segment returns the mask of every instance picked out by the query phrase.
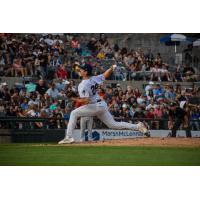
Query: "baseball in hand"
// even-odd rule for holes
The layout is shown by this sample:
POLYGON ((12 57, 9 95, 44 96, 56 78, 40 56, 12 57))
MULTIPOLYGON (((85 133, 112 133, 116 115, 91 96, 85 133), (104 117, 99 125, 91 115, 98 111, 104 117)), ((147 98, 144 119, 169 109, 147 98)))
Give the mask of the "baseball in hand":
POLYGON ((115 64, 113 65, 112 66, 112 67, 114 71, 117 67, 117 65, 115 64))
POLYGON ((78 66, 79 65, 75 66, 75 71, 78 72, 80 71, 80 67, 78 66))

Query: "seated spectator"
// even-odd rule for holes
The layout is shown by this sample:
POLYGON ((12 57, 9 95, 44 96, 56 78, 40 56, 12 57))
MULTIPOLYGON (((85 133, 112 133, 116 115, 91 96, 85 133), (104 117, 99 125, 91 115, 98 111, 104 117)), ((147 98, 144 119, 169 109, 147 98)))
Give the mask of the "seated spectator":
POLYGON ((164 93, 164 91, 160 84, 156 84, 156 85, 153 90, 154 99, 158 99, 159 97, 163 97, 164 93))
POLYGON ((138 105, 143 106, 146 102, 146 97, 143 95, 141 95, 141 96, 137 98, 137 101, 138 105))
POLYGON ((127 99, 128 98, 134 95, 133 92, 133 90, 131 86, 129 84, 127 87, 126 94, 127 99))
POLYGON ((104 59, 105 59, 105 54, 104 50, 100 50, 98 54, 97 53, 97 58, 101 60, 104 59))
POLYGON ((67 81, 65 81, 61 78, 59 78, 58 82, 56 84, 56 88, 60 93, 61 90, 65 90, 67 84, 71 83, 67 81))
POLYGON ((161 77, 161 81, 171 81, 170 74, 170 72, 168 70, 168 65, 164 63, 163 62, 162 67, 160 70, 161 75, 160 79, 161 77))
POLYGON ((29 108, 28 102, 28 99, 26 97, 25 99, 24 97, 23 102, 20 106, 24 112, 25 111, 29 108))
POLYGON ((75 51, 79 56, 83 55, 82 52, 83 54, 83 49, 82 49, 80 44, 78 44, 77 49, 76 47, 75 51))
POLYGON ((46 91, 46 93, 49 97, 54 99, 58 97, 59 93, 59 91, 54 87, 56 86, 55 83, 51 83, 51 87, 46 91))
POLYGON ((195 71, 192 67, 188 65, 184 65, 183 74, 183 80, 186 81, 196 81, 196 78, 195 71))
POLYGON ((97 43, 96 38, 92 37, 94 38, 91 38, 91 39, 87 45, 88 49, 93 53, 95 53, 97 50, 97 43))
POLYGON ((155 86, 155 83, 151 81, 145 86, 145 91, 147 96, 149 95, 150 89, 152 92, 155 86))
POLYGON ((40 101, 37 97, 36 93, 31 93, 30 96, 29 100, 28 105, 35 105, 39 106, 39 101, 40 101))
POLYGON ((112 59, 114 56, 113 52, 111 48, 110 49, 109 47, 108 52, 107 51, 105 57, 108 59, 112 59))
POLYGON ((155 66, 150 69, 151 73, 152 71, 150 79, 152 81, 161 81, 161 77, 160 73, 161 71, 158 65, 156 63, 155 66))
POLYGON ((178 82, 182 82, 183 81, 182 76, 181 69, 180 65, 176 65, 176 69, 174 73, 172 73, 172 77, 173 81, 178 82))
POLYGON ((79 42, 76 37, 74 37, 71 42, 71 46, 73 49, 77 49, 78 47, 79 42))
POLYGON ((104 46, 108 46, 109 44, 108 40, 107 39, 107 38, 103 32, 101 35, 100 33, 100 39, 99 40, 100 44, 104 46))
POLYGON ((141 108, 142 107, 137 107, 135 111, 134 118, 145 118, 145 115, 141 108))
POLYGON ((146 110, 150 110, 152 107, 153 109, 156 108, 157 105, 155 103, 153 99, 150 101, 150 104, 146 106, 146 110))
POLYGON ((46 43, 50 46, 52 46, 54 42, 52 34, 48 34, 45 40, 44 39, 45 43, 46 43))
POLYGON ((63 44, 63 42, 58 34, 57 36, 56 34, 55 40, 54 38, 53 44, 60 42, 59 43, 59 44, 63 44))
POLYGON ((141 97, 141 91, 140 93, 139 88, 135 88, 133 91, 133 93, 134 97, 138 98, 141 97))
POLYGON ((111 112, 111 113, 114 117, 116 120, 122 118, 120 117, 119 108, 118 107, 114 107, 112 111, 111 112))
POLYGON ((174 101, 176 97, 176 95, 174 91, 173 92, 173 87, 171 85, 167 84, 165 85, 165 89, 164 96, 166 101, 170 103, 170 102, 174 102, 174 101))
POLYGON ((60 54, 64 53, 63 52, 63 46, 58 42, 60 41, 55 41, 57 42, 53 44, 52 47, 51 47, 54 52, 58 52, 60 54))
POLYGON ((34 84, 32 80, 28 81, 25 85, 26 91, 28 93, 35 92, 37 84, 36 86, 35 82, 34 84))
POLYGON ((39 80, 37 85, 36 86, 35 92, 36 91, 40 93, 38 94, 44 95, 46 92, 48 88, 47 87, 45 84, 45 81, 41 79, 42 80, 39 80))
POLYGON ((150 119, 154 119, 155 118, 154 107, 150 107, 152 108, 148 109, 145 115, 146 118, 150 119))
POLYGON ((64 65, 61 64, 58 68, 56 72, 56 78, 67 79, 68 78, 68 74, 67 70, 66 70, 64 65))
POLYGON ((22 65, 21 66, 21 61, 22 61, 19 57, 18 59, 14 59, 13 68, 11 70, 11 76, 14 76, 14 72, 16 77, 20 71, 20 75, 24 77, 24 69, 22 65))
POLYGON ((163 115, 162 110, 160 105, 157 105, 154 110, 154 114, 155 118, 162 118, 162 113, 163 115))

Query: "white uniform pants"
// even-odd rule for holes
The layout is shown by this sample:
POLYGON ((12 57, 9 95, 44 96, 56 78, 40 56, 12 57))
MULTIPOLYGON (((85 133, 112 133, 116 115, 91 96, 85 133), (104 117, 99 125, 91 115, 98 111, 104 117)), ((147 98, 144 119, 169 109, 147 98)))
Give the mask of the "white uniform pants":
POLYGON ((137 126, 138 125, 125 122, 119 122, 115 121, 113 117, 108 110, 107 103, 106 105, 105 101, 102 101, 94 104, 90 104, 82 106, 76 109, 71 112, 70 119, 68 125, 66 136, 71 137, 73 136, 73 132, 75 128, 77 121, 78 118, 81 117, 92 117, 96 116, 105 124, 110 128, 115 129, 121 129, 138 130, 137 126))
POLYGON ((85 137, 84 136, 85 131, 87 128, 88 132, 88 135, 92 136, 92 131, 93 121, 93 117, 81 117, 80 124, 81 138, 85 137))

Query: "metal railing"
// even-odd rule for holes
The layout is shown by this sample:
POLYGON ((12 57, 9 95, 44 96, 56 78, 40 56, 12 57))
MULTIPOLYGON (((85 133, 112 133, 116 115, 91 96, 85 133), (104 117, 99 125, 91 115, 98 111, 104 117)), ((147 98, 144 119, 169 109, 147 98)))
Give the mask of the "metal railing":
MULTIPOLYGON (((62 118, 29 118, 9 117, 0 117, 0 130, 3 129, 9 129, 24 130, 39 129, 43 130, 54 129, 67 129, 68 119, 62 118)), ((141 118, 115 118, 116 121, 123 121, 133 123, 140 121, 144 122, 148 124, 150 129, 159 130, 168 130, 168 119, 159 118, 155 119, 141 118)), ((95 129, 102 129, 107 128, 105 124, 103 124, 100 120, 95 117, 93 125, 94 130, 95 129)), ((200 120, 191 120, 190 123, 191 130, 200 130, 200 120)), ((80 124, 78 120, 77 127, 75 128, 80 128, 80 124)), ((182 126, 181 129, 183 129, 182 126)))

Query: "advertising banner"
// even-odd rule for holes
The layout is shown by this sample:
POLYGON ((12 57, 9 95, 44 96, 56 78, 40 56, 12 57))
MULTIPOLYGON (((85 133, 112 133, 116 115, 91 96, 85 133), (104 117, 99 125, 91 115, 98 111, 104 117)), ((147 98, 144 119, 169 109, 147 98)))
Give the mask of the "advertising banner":
MULTIPOLYGON (((100 141, 114 139, 123 139, 134 138, 145 137, 142 133, 138 131, 126 130, 121 130, 103 129, 93 129, 92 134, 92 138, 97 141, 100 140, 100 141)), ((171 131, 169 130, 150 130, 151 136, 152 137, 170 137, 171 131)), ((81 137, 79 128, 74 131, 74 137, 75 141, 80 141, 81 137)), ((186 134, 184 130, 179 130, 181 131, 177 131, 177 137, 186 137, 186 134)), ((200 137, 200 131, 191 131, 192 135, 192 137, 200 137)), ((85 135, 82 137, 87 141, 88 139, 88 133, 89 132, 85 131, 85 135)))

